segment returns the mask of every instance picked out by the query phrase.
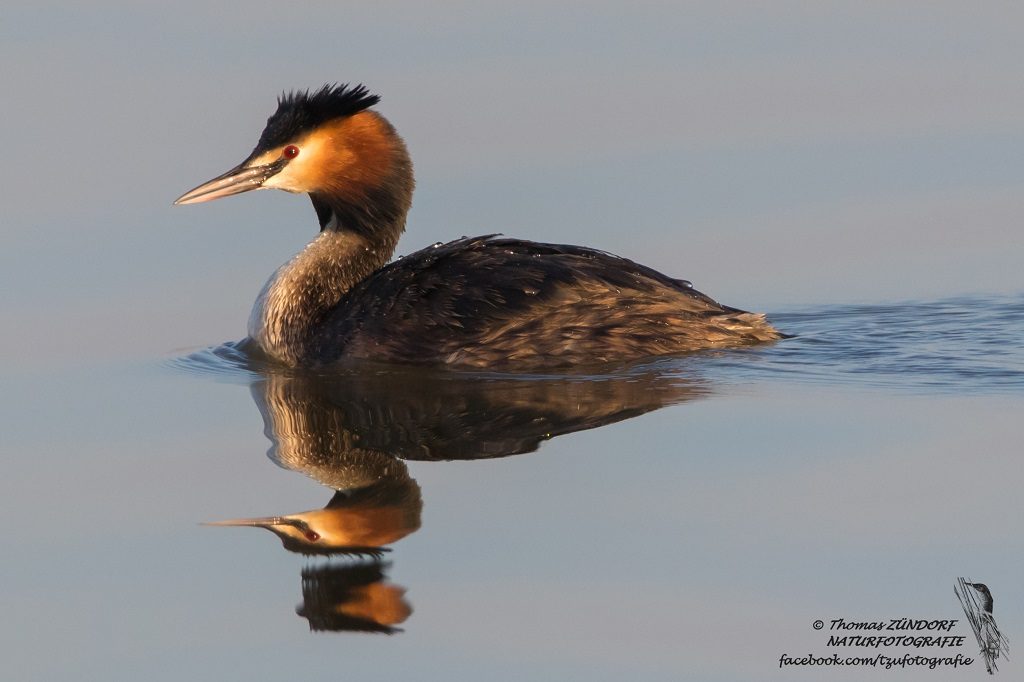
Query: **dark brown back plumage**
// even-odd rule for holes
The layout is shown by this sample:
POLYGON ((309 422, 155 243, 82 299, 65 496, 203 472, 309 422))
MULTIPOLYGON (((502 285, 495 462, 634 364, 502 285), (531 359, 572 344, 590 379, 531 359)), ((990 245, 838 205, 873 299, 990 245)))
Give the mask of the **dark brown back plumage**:
POLYGON ((531 367, 587 364, 685 352, 703 348, 742 345, 780 338, 763 317, 718 304, 685 281, 672 278, 623 258, 588 248, 479 236, 430 247, 383 267, 349 291, 329 313, 311 355, 329 363, 334 361, 327 347, 342 341, 339 355, 406 362, 446 363, 479 367, 531 367))

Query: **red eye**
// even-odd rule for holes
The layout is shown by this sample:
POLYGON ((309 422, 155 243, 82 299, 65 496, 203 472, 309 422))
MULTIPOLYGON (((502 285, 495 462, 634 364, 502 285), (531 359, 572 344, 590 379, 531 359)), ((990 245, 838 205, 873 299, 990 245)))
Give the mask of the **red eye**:
POLYGON ((314 531, 310 530, 305 533, 306 539, 311 542, 315 542, 320 539, 320 535, 314 531))
POLYGON ((294 145, 288 145, 283 149, 282 154, 285 158, 291 159, 296 157, 299 153, 299 148, 294 145))

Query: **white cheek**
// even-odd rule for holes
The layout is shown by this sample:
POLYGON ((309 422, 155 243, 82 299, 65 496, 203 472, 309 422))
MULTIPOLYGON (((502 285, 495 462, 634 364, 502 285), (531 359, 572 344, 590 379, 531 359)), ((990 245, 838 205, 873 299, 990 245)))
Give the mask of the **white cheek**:
MULTIPOLYGON (((312 136, 293 143, 299 148, 299 154, 288 162, 280 172, 267 179, 262 186, 266 188, 278 189, 295 193, 301 193, 308 192, 313 189, 310 185, 312 178, 317 177, 315 172, 322 161, 328 144, 332 139, 328 136, 322 137, 312 136)), ((267 164, 272 163, 280 159, 284 148, 269 151, 263 156, 254 160, 255 164, 267 164)))
POLYGON ((290 192, 301 192, 308 191, 308 188, 301 187, 298 182, 296 169, 293 162, 287 166, 280 172, 267 179, 263 184, 263 188, 268 188, 279 189, 290 192))

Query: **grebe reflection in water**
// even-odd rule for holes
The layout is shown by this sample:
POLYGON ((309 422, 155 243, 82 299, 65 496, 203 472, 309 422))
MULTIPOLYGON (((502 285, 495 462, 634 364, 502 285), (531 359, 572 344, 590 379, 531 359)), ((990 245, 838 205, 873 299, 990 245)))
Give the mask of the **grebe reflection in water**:
POLYGON ((264 432, 271 441, 270 458, 281 466, 305 475, 335 491, 326 507, 298 513, 218 522, 210 525, 251 526, 271 530, 289 551, 309 555, 355 557, 360 570, 324 566, 303 570, 304 603, 299 610, 313 629, 349 629, 391 632, 411 613, 403 588, 387 583, 382 555, 393 544, 420 528, 423 502, 419 485, 412 479, 405 460, 463 460, 496 458, 532 452, 550 438, 628 419, 664 406, 706 396, 709 388, 702 383, 644 368, 603 377, 490 378, 412 367, 400 372, 363 372, 329 377, 272 372, 252 384, 252 395, 264 419, 264 432))

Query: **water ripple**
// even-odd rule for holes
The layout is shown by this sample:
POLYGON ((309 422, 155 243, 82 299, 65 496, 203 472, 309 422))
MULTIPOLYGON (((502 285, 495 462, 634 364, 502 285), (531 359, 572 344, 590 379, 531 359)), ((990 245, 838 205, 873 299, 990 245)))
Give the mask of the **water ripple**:
POLYGON ((1024 390, 1024 295, 1011 296, 961 297, 937 301, 874 305, 821 306, 770 316, 779 328, 796 336, 771 346, 754 348, 738 353, 719 353, 708 360, 709 377, 726 381, 780 379, 826 383, 854 383, 919 391, 960 392, 1019 392, 1024 390))

